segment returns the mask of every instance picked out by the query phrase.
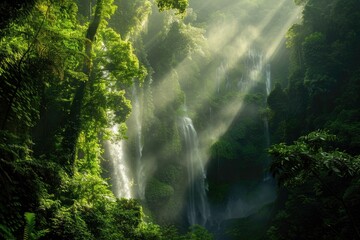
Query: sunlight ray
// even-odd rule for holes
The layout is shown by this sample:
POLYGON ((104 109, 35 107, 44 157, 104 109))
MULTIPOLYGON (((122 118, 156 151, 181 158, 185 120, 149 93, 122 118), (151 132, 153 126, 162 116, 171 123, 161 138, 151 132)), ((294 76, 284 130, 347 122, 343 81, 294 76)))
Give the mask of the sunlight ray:
MULTIPOLYGON (((236 115, 241 109, 244 103, 243 102, 239 102, 235 100, 225 108, 220 113, 222 117, 220 121, 211 126, 211 129, 206 129, 201 133, 204 144, 205 150, 218 139, 226 132, 233 121, 236 115), (208 141, 203 140, 207 139, 208 141)), ((284 24, 281 30, 276 38, 268 48, 265 54, 265 61, 267 61, 272 57, 276 50, 284 39, 284 35, 289 28, 297 19, 301 10, 302 9, 298 8, 293 11, 290 19, 284 24)), ((251 89, 247 89, 243 92, 247 92, 251 89)), ((242 48, 245 49, 247 48, 242 48)))
MULTIPOLYGON (((192 107, 194 112, 196 112, 205 105, 209 95, 217 94, 219 85, 223 84, 229 71, 235 68, 239 61, 247 54, 254 44, 261 42, 261 44, 267 46, 262 51, 262 68, 265 64, 270 59, 283 40, 283 37, 287 30, 296 20, 300 12, 300 8, 295 8, 287 14, 288 18, 281 26, 274 26, 273 22, 278 21, 277 16, 282 12, 287 0, 282 0, 255 25, 249 25, 242 29, 239 23, 241 20, 230 19, 221 23, 215 23, 207 32, 207 39, 208 50, 212 60, 208 63, 198 63, 202 70, 209 68, 209 70, 203 78, 204 83, 198 91, 197 105, 192 107), (221 65, 222 71, 216 71, 218 61, 221 65)), ((209 158, 206 155, 211 145, 215 142, 226 132, 233 121, 236 115, 242 108, 244 103, 237 98, 220 111, 221 120, 213 122, 209 127, 202 130, 199 134, 199 139, 201 143, 201 152, 205 156, 204 160, 209 158)), ((175 71, 170 72, 160 80, 154 92, 163 92, 164 83, 170 79, 175 77, 177 81, 181 81, 182 75, 190 70, 193 64, 191 58, 186 58, 176 66, 175 71), (177 73, 176 77, 173 73, 177 73)), ((177 95, 170 91, 166 97, 162 99, 160 107, 165 109, 177 95)), ((250 91, 253 86, 247 86, 241 90, 243 95, 250 91)), ((256 81, 260 80, 254 75, 252 80, 256 81)), ((256 70, 261 72, 261 69, 256 70)))
MULTIPOLYGON (((225 70, 222 74, 217 76, 220 80, 219 84, 221 84, 224 79, 224 75, 228 72, 228 70, 234 67, 237 62, 246 52, 249 48, 261 34, 264 29, 269 25, 279 11, 281 11, 281 7, 285 4, 287 0, 282 0, 278 5, 261 20, 258 26, 249 26, 245 29, 240 29, 239 26, 238 21, 232 20, 229 22, 225 22, 220 25, 216 24, 208 31, 207 45, 209 46, 210 55, 214 58, 217 56, 226 56, 227 60, 227 64, 224 66, 225 70)), ((181 79, 181 73, 187 72, 189 64, 192 65, 188 58, 186 58, 173 69, 179 74, 181 79)), ((207 84, 207 89, 199 89, 199 98, 204 100, 204 95, 211 93, 213 94, 216 90, 216 85, 207 84)), ((167 81, 174 73, 170 72, 160 80, 157 89, 160 93, 164 81, 167 81)), ((174 99, 175 95, 170 93, 171 95, 166 97, 166 102, 162 102, 162 107, 165 107, 174 99)), ((200 63, 200 67, 206 67, 204 64, 200 63)), ((211 79, 212 75, 205 78, 211 79)), ((204 103, 200 103, 198 105, 200 106, 204 103)))
POLYGON ((294 9, 294 12, 288 20, 283 26, 282 29, 280 29, 279 33, 268 48, 265 55, 265 59, 267 60, 271 59, 271 58, 276 52, 282 41, 284 41, 286 33, 291 26, 293 24, 297 21, 299 20, 302 9, 301 8, 298 8, 294 9))

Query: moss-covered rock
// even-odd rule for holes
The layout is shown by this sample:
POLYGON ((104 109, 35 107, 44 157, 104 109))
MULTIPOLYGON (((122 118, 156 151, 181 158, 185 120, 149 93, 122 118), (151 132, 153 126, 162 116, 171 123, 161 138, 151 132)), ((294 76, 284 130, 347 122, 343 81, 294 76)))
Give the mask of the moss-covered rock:
POLYGON ((153 178, 148 182, 145 193, 146 200, 149 205, 150 208, 157 208, 167 203, 167 202, 171 197, 174 193, 174 191, 173 187, 163 182, 162 182, 155 178, 153 178))
POLYGON ((183 175, 182 169, 180 166, 176 165, 167 165, 159 174, 159 178, 161 181, 171 185, 175 187, 180 179, 181 179, 182 173, 183 175))

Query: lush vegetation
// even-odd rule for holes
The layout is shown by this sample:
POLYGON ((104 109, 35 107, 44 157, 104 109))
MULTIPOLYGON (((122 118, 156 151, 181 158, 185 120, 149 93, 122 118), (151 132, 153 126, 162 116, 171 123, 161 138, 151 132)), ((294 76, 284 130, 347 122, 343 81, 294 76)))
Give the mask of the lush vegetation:
POLYGON ((281 185, 288 189, 288 198, 285 206, 277 215, 275 219, 275 223, 268 231, 270 239, 287 239, 295 237, 299 239, 359 239, 359 220, 357 216, 359 209, 358 199, 359 195, 359 156, 352 156, 345 152, 339 150, 336 146, 336 137, 325 132, 321 131, 316 131, 300 138, 291 145, 279 144, 274 146, 269 150, 274 159, 271 169, 281 185))
MULTIPOLYGON (((3 0, 0 7, 0 239, 139 239, 206 240, 214 238, 202 225, 189 226, 186 217, 187 184, 188 178, 186 147, 179 119, 190 116, 199 134, 199 146, 207 148, 207 192, 213 219, 206 224, 221 239, 272 239, 360 239, 360 157, 360 96, 360 2, 356 0, 294 0, 302 9, 302 19, 287 31, 286 42, 272 58, 264 61, 269 41, 278 27, 290 17, 291 1, 285 3, 265 25, 261 20, 274 10, 274 0, 243 1, 239 4, 226 0, 221 7, 213 1, 151 0, 45 0, 17 1, 3 0), (104 140, 128 139, 127 154, 131 159, 144 158, 144 199, 119 199, 112 194, 104 151, 104 140), (271 160, 270 170, 279 185, 276 200, 271 199, 274 188, 265 169, 271 160), (141 136, 136 135, 136 116, 130 112, 141 104, 141 136), (268 96, 264 80, 269 69, 275 82, 268 96), (247 26, 256 26, 261 36, 253 37, 247 26), (241 41, 246 42, 247 51, 238 56, 234 53, 242 49, 241 41), (108 130, 115 125, 119 126, 116 133, 108 130), (254 202, 260 195, 267 199, 254 202), (135 90, 139 99, 133 99, 135 90), (245 210, 234 209, 241 205, 245 210)), ((130 164, 132 169, 138 167, 134 161, 130 164)))
MULTIPOLYGON (((212 237, 200 226, 195 226, 182 236, 174 227, 161 228, 149 220, 144 214, 140 203, 135 200, 116 199, 102 175, 102 140, 112 137, 108 129, 112 125, 119 124, 118 138, 123 138, 126 130, 125 122, 131 110, 130 101, 126 95, 126 88, 133 84, 135 78, 142 83, 146 74, 146 69, 139 61, 134 51, 133 44, 120 34, 134 33, 142 15, 135 17, 122 29, 116 29, 113 22, 108 23, 112 16, 120 16, 119 10, 112 0, 84 1, 46 1, 38 0, 25 3, 6 1, 1 2, 0 77, 1 77, 0 114, 1 129, 0 136, 0 183, 2 190, 0 198, 0 235, 2 239, 167 239, 209 239, 212 237)), ((157 2, 161 10, 176 8, 182 15, 187 5, 187 1, 168 1, 162 0, 157 2)))
POLYGON ((279 201, 281 208, 268 232, 269 239, 359 239, 358 203, 359 185, 359 117, 359 45, 358 45, 360 26, 357 19, 360 13, 360 3, 356 1, 297 1, 304 7, 302 23, 293 25, 287 34, 287 46, 290 52, 290 62, 289 79, 278 83, 268 99, 272 117, 271 123, 272 143, 287 142, 272 146, 269 151, 273 158, 271 169, 281 187, 282 196, 279 201), (326 129, 326 131, 314 131, 318 129, 326 129))

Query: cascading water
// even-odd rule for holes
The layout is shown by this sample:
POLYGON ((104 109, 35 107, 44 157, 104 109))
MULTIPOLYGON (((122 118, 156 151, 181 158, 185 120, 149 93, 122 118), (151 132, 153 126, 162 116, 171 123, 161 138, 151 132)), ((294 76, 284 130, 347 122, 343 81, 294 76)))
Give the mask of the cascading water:
MULTIPOLYGON (((265 84, 266 88, 266 97, 265 101, 268 101, 266 100, 269 95, 271 91, 271 71, 270 64, 267 64, 266 67, 265 72, 266 80, 265 84)), ((266 146, 264 147, 268 148, 270 145, 270 140, 269 123, 268 118, 265 114, 264 120, 265 138, 265 142, 266 146)), ((270 174, 268 173, 266 173, 264 179, 264 181, 266 181, 270 179, 270 174)), ((270 164, 270 160, 267 156, 266 167, 270 164)))
MULTIPOLYGON (((222 221, 235 218, 244 218, 256 213, 260 208, 274 200, 276 196, 274 189, 273 182, 267 180, 271 179, 269 174, 261 176, 258 180, 253 180, 254 184, 251 188, 240 182, 230 192, 225 208, 220 208, 220 211, 216 212, 212 211, 212 215, 216 215, 212 221, 220 225, 222 221)), ((270 93, 271 89, 271 77, 270 64, 265 64, 266 61, 262 52, 250 47, 244 60, 244 64, 246 67, 244 73, 239 78, 237 85, 239 91, 244 92, 252 91, 252 88, 257 88, 264 83, 259 82, 263 80, 265 84, 265 92, 267 97, 270 93)), ((267 117, 263 117, 264 127, 264 144, 267 148, 270 144, 269 131, 269 126, 267 117)), ((269 159, 266 159, 264 163, 264 169, 269 165, 269 159)), ((260 149, 263 146, 259 146, 260 149)))
POLYGON ((271 75, 270 64, 267 64, 266 67, 266 96, 270 96, 269 95, 271 91, 271 75))
MULTIPOLYGON (((124 141, 120 140, 121 141, 105 141, 105 150, 108 154, 108 157, 111 164, 111 175, 112 189, 116 197, 121 198, 132 198, 132 191, 131 186, 132 186, 129 169, 127 165, 125 156, 124 152, 124 141)), ((117 126, 113 126, 112 130, 115 134, 117 131, 117 126)))
POLYGON ((181 126, 184 138, 184 142, 186 147, 186 151, 188 174, 188 185, 189 183, 188 192, 187 215, 189 224, 191 225, 198 224, 204 226, 207 222, 210 216, 210 212, 206 192, 206 176, 203 164, 200 155, 198 145, 198 140, 197 133, 193 125, 192 120, 188 117, 182 117, 181 122, 181 126))
POLYGON ((250 81, 250 87, 258 81, 258 80, 261 75, 263 68, 263 54, 259 52, 254 49, 249 49, 248 52, 248 62, 247 67, 249 72, 247 74, 250 81))
POLYGON ((134 84, 132 93, 133 97, 133 110, 135 122, 136 134, 136 168, 135 173, 137 188, 137 192, 138 198, 143 199, 145 198, 145 184, 146 180, 144 172, 144 167, 141 160, 142 156, 143 145, 142 132, 141 111, 141 107, 137 90, 136 86, 134 84))
MULTIPOLYGON (((247 85, 250 87, 254 85, 260 79, 265 76, 265 94, 266 92, 265 105, 266 105, 267 98, 271 91, 271 68, 270 64, 264 64, 263 54, 255 49, 248 49, 247 63, 248 73, 247 72, 248 81, 247 85)), ((267 149, 270 145, 270 141, 269 124, 268 117, 265 115, 263 119, 264 123, 264 130, 265 146, 267 149)), ((270 174, 266 173, 263 180, 265 181, 270 179, 270 174)), ((270 161, 268 157, 266 163, 264 164, 264 168, 268 167, 270 161)))

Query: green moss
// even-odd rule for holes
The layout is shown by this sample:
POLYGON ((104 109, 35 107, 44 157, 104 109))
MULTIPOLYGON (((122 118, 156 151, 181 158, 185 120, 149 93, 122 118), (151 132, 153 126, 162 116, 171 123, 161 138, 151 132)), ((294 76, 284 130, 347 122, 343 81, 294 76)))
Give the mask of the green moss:
POLYGON ((167 202, 174 193, 174 191, 173 187, 167 184, 162 182, 155 178, 154 178, 149 181, 147 185, 145 194, 147 203, 149 204, 151 208, 155 208, 159 207, 167 202))
POLYGON ((182 171, 181 167, 176 165, 167 165, 159 174, 159 178, 161 181, 174 186, 178 183, 181 177, 182 171))

